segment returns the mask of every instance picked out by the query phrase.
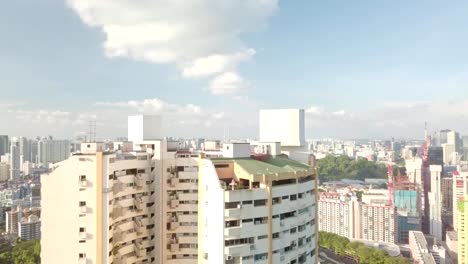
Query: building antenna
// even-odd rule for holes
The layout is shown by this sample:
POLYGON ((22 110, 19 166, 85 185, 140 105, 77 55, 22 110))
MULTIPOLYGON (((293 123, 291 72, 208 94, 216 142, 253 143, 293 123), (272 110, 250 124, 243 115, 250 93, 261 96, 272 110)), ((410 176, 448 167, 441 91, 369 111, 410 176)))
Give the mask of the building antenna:
POLYGON ((96 121, 94 120, 90 120, 88 123, 89 130, 88 131, 88 137, 87 142, 91 143, 96 141, 96 121))

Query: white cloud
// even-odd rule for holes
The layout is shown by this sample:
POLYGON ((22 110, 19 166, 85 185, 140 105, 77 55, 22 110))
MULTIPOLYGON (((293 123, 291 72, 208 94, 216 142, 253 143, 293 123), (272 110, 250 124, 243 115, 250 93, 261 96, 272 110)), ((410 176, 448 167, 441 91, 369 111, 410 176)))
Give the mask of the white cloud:
POLYGON ((310 106, 309 108, 305 109, 305 112, 309 114, 318 115, 319 115, 323 114, 324 110, 324 108, 323 107, 315 106, 310 106))
POLYGON ((235 72, 226 72, 214 78, 210 84, 209 89, 213 95, 226 95, 237 94, 240 92, 247 90, 250 86, 249 82, 245 80, 239 75, 235 72))
POLYGON ((138 112, 152 114, 185 114, 200 115, 204 113, 201 107, 197 105, 191 104, 182 105, 172 104, 157 98, 151 98, 153 99, 135 100, 124 101, 114 102, 96 102, 94 106, 107 107, 127 108, 136 110, 138 112))
POLYGON ((250 59, 255 54, 255 50, 249 48, 248 50, 231 55, 221 55, 217 54, 206 57, 196 59, 189 65, 183 69, 183 77, 199 77, 206 76, 218 73, 225 71, 229 69, 234 69, 242 61, 250 59))
POLYGON ((209 76, 215 74, 222 75, 228 72, 235 71, 239 63, 249 59, 255 54, 255 50, 246 46, 239 37, 244 33, 260 30, 266 25, 267 20, 278 8, 278 0, 244 0, 240 1, 226 0, 199 0, 195 1, 179 0, 141 0, 137 1, 121 0, 106 1, 102 0, 67 0, 68 5, 74 10, 87 25, 100 28, 106 36, 104 46, 107 57, 124 57, 154 63, 174 63, 180 68, 183 77, 190 78, 209 76))

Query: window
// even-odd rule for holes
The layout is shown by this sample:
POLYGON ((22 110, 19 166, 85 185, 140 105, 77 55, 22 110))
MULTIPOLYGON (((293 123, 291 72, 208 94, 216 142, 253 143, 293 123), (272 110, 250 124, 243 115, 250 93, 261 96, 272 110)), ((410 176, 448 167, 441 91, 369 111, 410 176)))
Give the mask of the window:
POLYGON ((79 258, 81 259, 86 258, 86 254, 84 253, 79 253, 79 258))
POLYGON ((265 206, 267 202, 267 200, 265 199, 261 199, 263 200, 255 200, 254 202, 254 206, 265 206))
POLYGON ((86 202, 84 201, 80 201, 79 204, 80 207, 82 207, 86 206, 86 202))
POLYGON ((87 232, 86 231, 85 227, 80 227, 79 230, 80 234, 81 233, 87 232))
POLYGON ((86 181, 86 175, 80 175, 79 177, 80 181, 86 181))

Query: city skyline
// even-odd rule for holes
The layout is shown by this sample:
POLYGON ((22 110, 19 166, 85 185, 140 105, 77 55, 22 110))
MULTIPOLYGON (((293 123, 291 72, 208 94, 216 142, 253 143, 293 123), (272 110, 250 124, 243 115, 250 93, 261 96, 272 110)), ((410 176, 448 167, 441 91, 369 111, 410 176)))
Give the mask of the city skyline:
POLYGON ((257 133, 257 110, 263 108, 306 108, 307 137, 374 138, 423 137, 424 121, 428 121, 430 131, 450 128, 461 132, 468 131, 467 67, 463 64, 468 57, 465 47, 468 43, 465 12, 468 5, 461 1, 446 5, 432 1, 422 4, 399 1, 390 3, 374 3, 367 1, 357 4, 268 1, 237 3, 222 0, 215 6, 206 1, 184 6, 174 3, 163 5, 147 2, 136 4, 125 1, 113 1, 108 7, 91 0, 47 0, 40 3, 21 1, 5 3, 0 11, 0 30, 7 41, 0 42, 0 68, 5 75, 0 81, 2 96, 0 100, 0 129, 3 134, 33 136, 50 134, 60 138, 70 138, 77 132, 87 132, 89 120, 97 120, 97 137, 112 138, 126 134, 125 119, 129 114, 162 114, 169 125, 169 134, 176 136, 222 138, 226 126, 232 138, 256 137, 257 133), (122 16, 122 10, 132 10, 131 15, 122 16), (26 16, 16 16, 20 11, 26 16))

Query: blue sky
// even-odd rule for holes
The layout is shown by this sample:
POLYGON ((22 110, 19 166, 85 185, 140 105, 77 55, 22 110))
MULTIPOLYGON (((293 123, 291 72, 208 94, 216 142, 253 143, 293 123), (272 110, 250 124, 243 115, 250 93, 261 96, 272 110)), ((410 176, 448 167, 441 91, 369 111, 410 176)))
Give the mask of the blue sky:
POLYGON ((226 0, 180 1, 135 1, 117 0, 107 6, 98 0, 18 0, 4 2, 0 11, 0 93, 0 133, 21 135, 51 134, 60 137, 70 137, 77 132, 86 130, 86 121, 97 119, 100 137, 124 136, 126 115, 142 113, 160 114, 166 117, 168 134, 179 136, 198 136, 221 137, 225 126, 230 127, 232 137, 257 137, 257 111, 261 108, 308 108, 308 134, 312 137, 421 137, 424 121, 428 120, 431 129, 453 128, 468 133, 468 1, 451 1, 447 4, 439 1, 292 1, 260 0, 238 1, 226 0))

